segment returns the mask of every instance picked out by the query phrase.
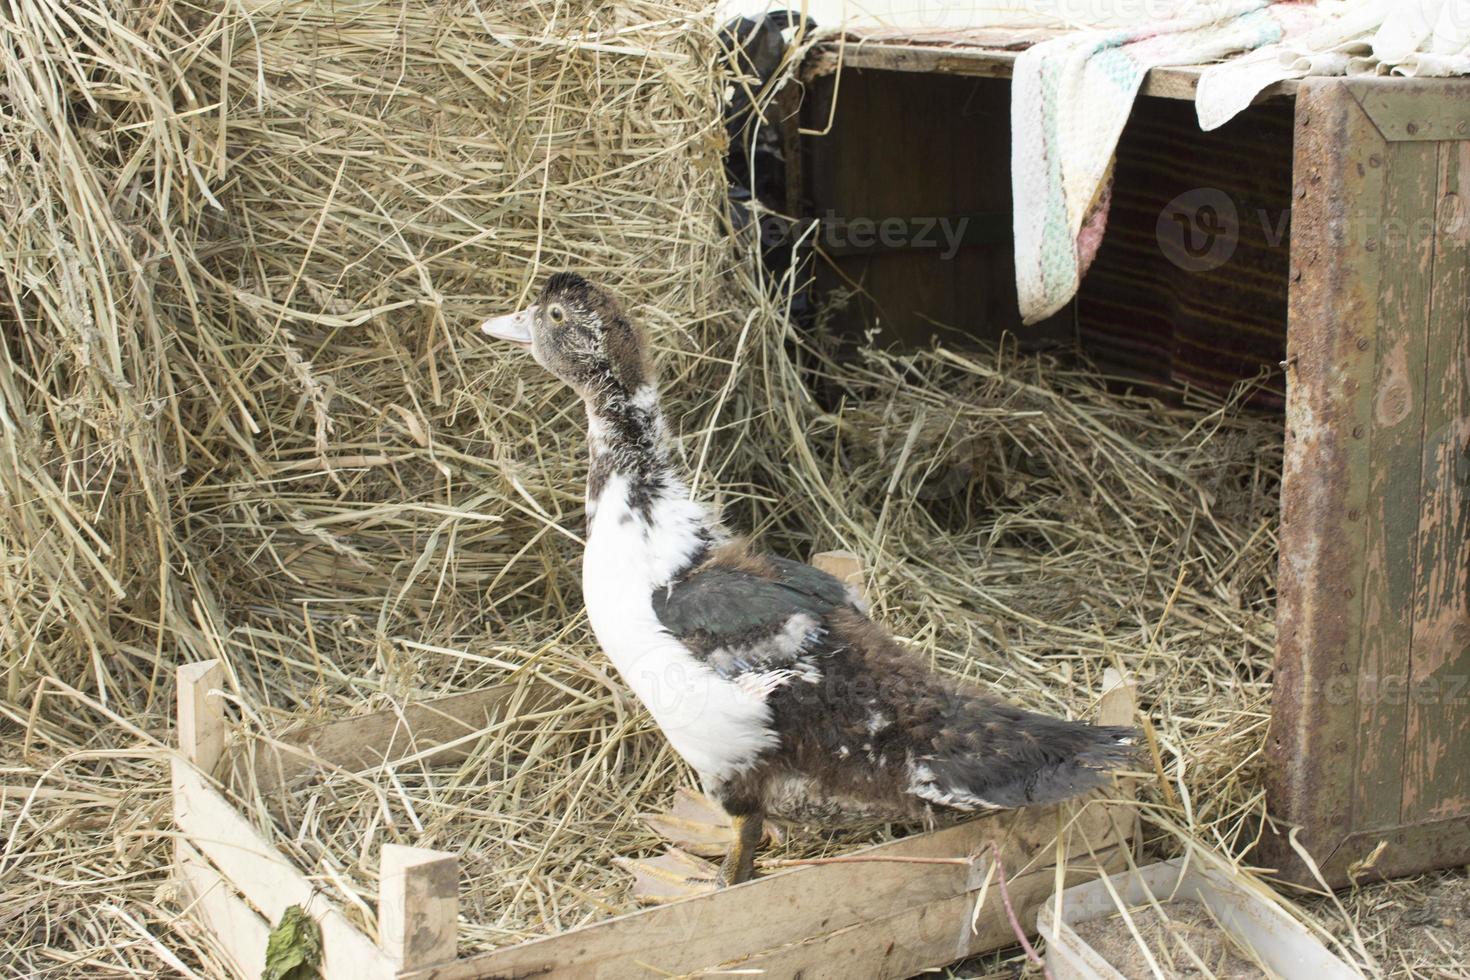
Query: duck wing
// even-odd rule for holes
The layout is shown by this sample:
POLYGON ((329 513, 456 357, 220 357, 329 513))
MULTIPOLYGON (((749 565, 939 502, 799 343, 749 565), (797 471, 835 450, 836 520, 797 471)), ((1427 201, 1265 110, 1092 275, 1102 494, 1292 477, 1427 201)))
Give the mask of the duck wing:
POLYGON ((802 563, 769 556, 743 554, 717 556, 653 595, 653 610, 663 626, 723 678, 754 685, 765 692, 796 677, 812 681, 820 672, 818 660, 827 650, 828 616, 840 609, 856 609, 859 601, 854 591, 834 577, 802 563))

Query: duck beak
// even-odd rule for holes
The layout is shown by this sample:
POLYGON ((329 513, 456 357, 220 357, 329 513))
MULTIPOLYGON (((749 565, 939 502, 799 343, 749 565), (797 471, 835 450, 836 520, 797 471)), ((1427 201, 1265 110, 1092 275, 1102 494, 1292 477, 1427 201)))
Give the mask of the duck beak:
POLYGON ((531 327, 537 312, 537 307, 533 305, 519 312, 487 320, 481 324, 481 330, 490 337, 511 342, 524 347, 530 347, 532 342, 531 327))

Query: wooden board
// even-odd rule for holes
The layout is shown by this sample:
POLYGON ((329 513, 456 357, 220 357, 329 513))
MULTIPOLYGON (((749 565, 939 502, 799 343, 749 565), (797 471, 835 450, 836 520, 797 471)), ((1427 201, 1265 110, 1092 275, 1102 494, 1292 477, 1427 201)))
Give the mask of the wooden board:
MULTIPOLYGON (((846 67, 985 78, 1011 78, 1020 49, 1051 36, 1046 32, 1031 30, 991 30, 976 32, 910 31, 854 31, 844 42, 830 41, 818 47, 809 75, 835 70, 839 60, 846 67)), ((1146 75, 1142 95, 1171 99, 1194 100, 1203 66, 1176 66, 1155 68, 1146 75)), ((1289 80, 1271 84, 1256 97, 1256 102, 1294 95, 1299 83, 1289 80)))
MULTIPOLYGON (((1402 822, 1470 815, 1470 693, 1470 512, 1470 210, 1470 139, 1437 144, 1438 164, 1430 185, 1433 256, 1425 292, 1429 298, 1427 356, 1422 405, 1422 466, 1414 548, 1417 560, 1412 591, 1413 618, 1403 799, 1402 822)), ((1470 123, 1470 101, 1462 101, 1461 129, 1470 123)))
POLYGON ((260 977, 265 966, 265 955, 270 929, 269 924, 235 892, 233 888, 205 858, 181 836, 175 839, 175 878, 181 889, 186 912, 203 926, 207 941, 221 952, 236 975, 249 978, 260 977))
MULTIPOLYGON (((677 975, 711 968, 733 959, 888 918, 902 912, 968 896, 984 884, 985 865, 844 862, 791 869, 733 887, 404 976, 413 980, 462 980, 495 976, 606 977, 677 975)), ((1062 811, 1050 808, 1002 814, 867 848, 856 856, 954 858, 988 854, 992 843, 999 847, 1011 875, 1018 877, 1047 866, 1055 856, 1054 843, 1062 811)), ((1095 848, 1107 846, 1114 824, 1111 808, 1096 802, 1082 808, 1075 825, 1095 848)), ((1084 851, 1079 838, 1073 853, 1084 851)))
MULTIPOLYGON (((1268 744, 1268 803, 1277 821, 1300 828, 1299 838, 1330 883, 1460 864, 1470 858, 1470 584, 1470 406, 1465 388, 1470 369, 1465 336, 1470 290, 1464 210, 1468 141, 1419 139, 1427 131, 1443 134, 1458 108, 1470 105, 1470 80, 1416 87, 1417 101, 1403 101, 1397 80, 1309 79, 1298 96, 1287 417, 1273 718, 1268 744)), ((1282 835, 1264 840, 1264 858, 1296 881, 1314 878, 1282 835)))
POLYGON ((397 973, 394 963, 264 837, 186 760, 175 758, 171 764, 175 823, 179 831, 269 922, 276 923, 291 904, 301 906, 321 926, 324 955, 321 971, 324 980, 369 980, 392 977, 397 973))
POLYGON ((1378 303, 1377 326, 1370 412, 1366 554, 1362 574, 1363 611, 1359 717, 1361 730, 1357 766, 1362 771, 1352 799, 1354 829, 1396 827, 1401 815, 1407 699, 1392 696, 1393 685, 1405 678, 1412 622, 1418 518, 1417 500, 1422 466, 1421 449, 1432 237, 1392 231, 1394 222, 1417 222, 1433 207, 1438 147, 1432 144, 1414 143, 1382 147, 1383 199, 1378 229, 1364 222, 1361 233, 1379 238, 1381 287, 1378 303))
MULTIPOLYGON (((878 980, 913 977, 944 961, 956 961, 1016 943, 1015 933, 1004 908, 1000 889, 994 879, 977 911, 978 893, 938 900, 871 922, 853 926, 806 941, 720 965, 723 970, 762 970, 766 976, 843 980, 860 975, 878 980)), ((1058 880, 1054 868, 1048 867, 1025 873, 1008 882, 1008 894, 1022 928, 1031 934, 1040 907, 1053 893, 1058 880)), ((1108 874, 1123 870, 1127 865, 1118 847, 1100 848, 1096 858, 1108 874)), ((1097 877, 1097 867, 1089 855, 1083 868, 1074 867, 1064 876, 1064 888, 1097 877)))
POLYGON ((314 773, 337 771, 361 772, 392 764, 432 759, 436 765, 466 759, 478 741, 497 726, 535 723, 551 691, 534 683, 508 683, 307 727, 272 740, 254 740, 233 757, 235 766, 249 766, 250 782, 263 797, 268 797, 293 781, 314 773))

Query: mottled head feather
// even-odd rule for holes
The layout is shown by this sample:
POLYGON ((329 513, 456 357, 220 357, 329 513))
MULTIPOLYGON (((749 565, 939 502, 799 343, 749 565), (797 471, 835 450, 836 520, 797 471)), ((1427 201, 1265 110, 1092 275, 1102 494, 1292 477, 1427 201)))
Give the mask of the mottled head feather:
POLYGON ((575 273, 563 272, 548 277, 537 303, 533 328, 534 348, 538 361, 591 401, 601 396, 628 396, 653 379, 647 343, 640 329, 626 315, 610 292, 575 273))

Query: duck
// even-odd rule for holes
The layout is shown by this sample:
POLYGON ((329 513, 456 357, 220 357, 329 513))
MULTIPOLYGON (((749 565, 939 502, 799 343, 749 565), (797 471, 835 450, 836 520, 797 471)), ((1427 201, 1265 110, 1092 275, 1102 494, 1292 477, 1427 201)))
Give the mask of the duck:
POLYGON ((582 573, 586 614, 599 645, 670 744, 695 772, 706 794, 728 813, 734 838, 718 870, 718 887, 749 881, 766 822, 833 829, 886 823, 933 823, 940 818, 1056 803, 1099 789, 1134 757, 1134 729, 1091 725, 1021 709, 974 685, 938 672, 875 621, 855 587, 800 561, 761 552, 726 528, 710 506, 693 496, 668 430, 647 337, 609 290, 571 271, 550 275, 531 306, 481 323, 484 335, 520 347, 584 401, 587 423, 586 534, 582 573))

